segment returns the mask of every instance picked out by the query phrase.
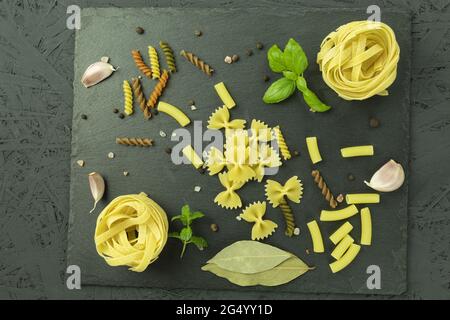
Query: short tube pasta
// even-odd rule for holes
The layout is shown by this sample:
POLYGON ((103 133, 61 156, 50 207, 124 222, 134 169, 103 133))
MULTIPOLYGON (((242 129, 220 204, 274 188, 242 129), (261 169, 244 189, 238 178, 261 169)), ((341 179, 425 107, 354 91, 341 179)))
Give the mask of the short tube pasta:
POLYGON ((347 204, 375 204, 380 202, 380 195, 375 193, 368 193, 366 194, 347 194, 345 199, 346 199, 347 204))
POLYGON ((321 210, 320 221, 335 221, 344 220, 349 218, 357 214, 358 210, 356 206, 355 205, 351 205, 343 209, 332 211, 325 210, 321 210))
POLYGON ((331 256, 337 260, 341 259, 341 258, 352 244, 354 243, 354 239, 349 235, 347 234, 339 243, 332 252, 331 255, 331 256))
POLYGON ((235 101, 234 101, 226 87, 224 83, 222 82, 215 85, 215 89, 222 101, 225 106, 229 109, 231 109, 235 107, 236 105, 235 101))
POLYGON ((161 101, 158 104, 157 109, 160 113, 161 112, 165 113, 173 118, 183 127, 187 126, 191 122, 189 118, 178 108, 165 102, 161 101))
POLYGON ((337 273, 345 268, 355 259, 359 252, 361 248, 362 247, 356 244, 351 244, 349 248, 345 254, 338 260, 330 264, 329 265, 333 273, 337 273))
POLYGON ((367 145, 365 146, 358 146, 342 148, 341 153, 342 157, 347 158, 351 157, 372 156, 374 155, 374 147, 371 145, 367 145))
POLYGON ((191 145, 189 145, 184 148, 183 149, 182 151, 184 155, 191 163, 196 169, 198 169, 202 167, 204 163, 203 162, 199 155, 197 154, 191 145))
POLYGON ((332 234, 329 238, 332 242, 332 243, 336 245, 347 235, 348 235, 353 228, 352 224, 347 221, 332 234))
POLYGON ((323 253, 324 251, 324 247, 323 240, 317 221, 313 220, 307 224, 308 228, 309 229, 313 244, 313 251, 316 253, 323 253))
POLYGON ((363 208, 361 211, 361 245, 365 245, 370 246, 372 241, 372 228, 371 213, 369 208, 363 208))
POLYGON ((314 164, 318 163, 322 161, 322 159, 318 146, 317 137, 307 137, 306 140, 308 150, 312 163, 314 164))

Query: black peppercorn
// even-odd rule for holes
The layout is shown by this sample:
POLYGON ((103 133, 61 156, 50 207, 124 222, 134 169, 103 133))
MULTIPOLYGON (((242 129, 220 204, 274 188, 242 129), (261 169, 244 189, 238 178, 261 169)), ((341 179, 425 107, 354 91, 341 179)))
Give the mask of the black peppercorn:
POLYGON ((136 30, 136 31, 138 34, 142 34, 146 31, 141 27, 137 27, 136 30))
POLYGON ((263 77, 264 82, 266 82, 270 81, 270 77, 266 75, 263 77))
POLYGON ((198 172, 201 174, 205 174, 206 171, 205 168, 202 167, 198 169, 198 172))
POLYGON ((246 55, 248 56, 252 56, 253 54, 253 50, 249 49, 246 50, 246 55))
POLYGON ((294 151, 294 156, 298 157, 300 155, 299 151, 295 150, 297 151, 294 151))
POLYGON ((261 50, 265 47, 264 46, 261 42, 257 42, 256 44, 256 48, 260 50, 261 50))
POLYGON ((86 120, 87 120, 88 116, 87 118, 87 115, 83 114, 81 115, 81 119, 86 120))
POLYGON ((171 155, 172 151, 172 149, 170 148, 166 148, 165 151, 167 154, 171 155))
POLYGON ((377 118, 373 117, 372 116, 369 120, 369 126, 372 128, 378 128, 380 126, 380 122, 377 118))
POLYGON ((113 109, 113 113, 117 114, 118 112, 119 114, 119 109, 115 108, 113 109))
POLYGON ((193 33, 198 37, 202 36, 202 32, 203 31, 197 30, 193 33))
POLYGON ((195 105, 195 101, 193 100, 189 100, 188 103, 189 106, 195 105))
POLYGON ((219 229, 218 225, 216 224, 211 224, 211 226, 210 227, 213 232, 217 232, 219 229))
POLYGON ((120 113, 119 116, 120 119, 124 119, 125 117, 126 116, 122 113, 120 113))
POLYGON ((347 177, 349 181, 354 181, 355 180, 355 176, 354 175, 350 173, 350 175, 349 173, 347 177))
POLYGON ((239 56, 237 55, 233 55, 232 57, 232 61, 235 62, 237 62, 239 60, 239 56))
POLYGON ((159 114, 159 111, 156 109, 154 109, 152 113, 154 114, 152 115, 156 115, 155 116, 159 114))

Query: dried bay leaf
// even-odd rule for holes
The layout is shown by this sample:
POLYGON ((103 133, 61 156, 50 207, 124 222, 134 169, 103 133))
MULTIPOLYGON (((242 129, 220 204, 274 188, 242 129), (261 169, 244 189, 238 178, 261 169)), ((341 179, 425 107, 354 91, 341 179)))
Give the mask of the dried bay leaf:
POLYGON ((269 245, 255 241, 238 241, 222 250, 207 263, 214 264, 227 271, 248 274, 252 274, 266 271, 272 269, 293 256, 291 253, 285 251, 269 245))
POLYGON ((213 264, 208 264, 201 268, 202 270, 210 272, 239 286, 254 286, 258 285, 265 286, 276 286, 285 284, 293 280, 309 271, 314 269, 305 264, 302 260, 292 255, 291 257, 273 268, 262 272, 251 274, 247 274, 229 271, 221 268, 217 265, 213 264))

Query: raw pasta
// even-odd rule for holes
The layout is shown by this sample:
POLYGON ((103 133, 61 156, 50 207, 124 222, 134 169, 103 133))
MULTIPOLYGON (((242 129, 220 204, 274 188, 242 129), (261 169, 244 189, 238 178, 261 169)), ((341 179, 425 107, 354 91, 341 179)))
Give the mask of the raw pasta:
POLYGON ((150 61, 150 63, 152 71, 152 78, 155 79, 159 79, 161 75, 160 68, 159 59, 158 54, 155 48, 149 45, 148 50, 150 61))
POLYGON ((236 130, 226 138, 225 153, 225 158, 227 163, 227 167, 229 171, 230 178, 234 181, 239 182, 246 182, 255 177, 256 173, 250 165, 250 149, 248 146, 248 132, 245 130, 236 130))
POLYGON ((182 50, 180 54, 187 60, 208 76, 212 76, 214 69, 213 69, 207 64, 202 60, 200 59, 195 55, 193 53, 182 50))
POLYGON ((273 129, 274 134, 276 141, 277 139, 278 146, 281 152, 281 154, 284 160, 288 160, 291 159, 292 156, 290 152, 284 137, 279 126, 278 126, 274 128, 273 129))
POLYGON ((358 210, 356 206, 355 205, 351 205, 343 209, 332 211, 322 210, 321 213, 320 217, 320 221, 335 221, 344 220, 349 218, 357 214, 358 210))
POLYGON ((132 85, 134 96, 135 96, 141 110, 144 114, 144 118, 149 120, 152 116, 152 114, 146 105, 146 99, 143 92, 141 82, 139 78, 133 78, 132 81, 132 85))
POLYGON ((300 179, 296 176, 292 176, 286 183, 283 187, 279 182, 272 180, 267 180, 265 188, 267 198, 274 208, 279 206, 284 198, 285 197, 292 201, 299 204, 303 194, 303 186, 300 179))
POLYGON ((250 132, 251 130, 250 143, 252 146, 254 142, 255 144, 259 142, 268 142, 272 140, 273 138, 272 131, 269 127, 268 125, 263 122, 262 121, 253 119, 251 123, 250 132))
POLYGON ((308 151, 311 160, 313 164, 314 164, 318 163, 322 161, 322 159, 318 146, 317 137, 307 137, 306 140, 308 151))
POLYGON ((127 137, 122 138, 118 137, 120 138, 116 138, 116 143, 121 145, 130 146, 149 147, 153 146, 153 141, 152 139, 144 138, 125 138, 127 137))
POLYGON ((281 210, 286 224, 285 231, 286 236, 291 237, 294 235, 295 227, 296 227, 295 218, 292 210, 285 198, 282 198, 280 202, 280 208, 281 210))
POLYGON ((228 173, 219 173, 219 179, 222 185, 226 190, 218 194, 214 200, 218 205, 226 209, 232 209, 241 208, 242 206, 241 198, 239 196, 235 191, 241 188, 245 183, 243 182, 236 182, 230 179, 228 173))
POLYGON ((320 51, 316 57, 324 80, 339 96, 346 100, 363 100, 376 95, 388 95, 387 89, 396 79, 400 50, 393 30, 387 25, 381 22, 364 20, 350 22, 340 27, 335 31, 330 33, 322 42, 320 51))
POLYGON ((347 234, 337 245, 333 251, 332 250, 331 256, 337 260, 338 260, 343 256, 350 246, 354 243, 354 239, 349 235, 347 234))
POLYGON ((165 102, 161 101, 158 103, 157 110, 160 112, 166 113, 167 114, 176 120, 182 127, 186 127, 191 122, 189 118, 178 108, 165 102))
POLYGON ((134 110, 133 109, 133 95, 131 87, 128 81, 125 80, 123 83, 124 104, 124 110, 125 114, 129 116, 133 114, 134 110))
POLYGON ((257 164, 253 165, 253 169, 255 173, 255 178, 258 182, 262 182, 265 175, 265 168, 275 168, 281 166, 282 164, 279 154, 271 147, 270 148, 267 144, 263 144, 257 149, 258 155, 257 154, 258 159, 257 164))
POLYGON ((210 176, 215 175, 219 173, 224 169, 226 165, 226 161, 222 152, 218 149, 214 147, 212 147, 209 151, 208 153, 207 162, 206 162, 209 173, 210 176))
POLYGON ((234 101, 226 87, 224 83, 222 82, 215 85, 215 89, 222 101, 225 106, 229 109, 231 109, 235 107, 236 105, 235 101, 234 101))
POLYGON ((278 226, 277 224, 269 220, 262 220, 266 212, 266 202, 256 202, 246 207, 240 215, 241 218, 250 223, 254 223, 251 236, 252 240, 261 240, 269 237, 275 230, 278 226))
POLYGON ((313 178, 314 176, 314 181, 321 190, 322 194, 329 204, 329 206, 333 209, 337 207, 337 202, 328 186, 325 182, 321 174, 318 170, 313 170, 312 173, 313 178))
POLYGON ((347 194, 345 198, 346 198, 347 205, 348 204, 375 204, 380 202, 380 195, 378 194, 373 193, 369 193, 367 194, 347 194))
POLYGON ((372 241, 372 228, 371 213, 369 208, 363 208, 361 211, 361 245, 365 245, 370 246, 372 241))
POLYGON ((204 163, 203 162, 199 155, 197 154, 191 145, 187 145, 189 146, 184 147, 182 151, 184 155, 196 169, 198 169, 202 167, 204 163))
POLYGON ((348 222, 345 222, 341 227, 336 230, 329 238, 332 242, 332 243, 336 245, 347 235, 348 235, 353 228, 352 224, 348 222))
POLYGON ((163 51, 166 61, 168 67, 171 73, 175 73, 177 71, 176 66, 175 58, 174 53, 172 49, 168 43, 161 41, 159 44, 161 48, 163 51))
POLYGON ((147 108, 154 108, 159 99, 162 95, 168 83, 169 78, 169 74, 165 69, 162 74, 159 78, 158 84, 156 85, 149 98, 147 102, 147 108))
POLYGON ((98 217, 95 232, 95 243, 98 254, 105 259, 106 263, 111 266, 129 266, 131 271, 138 272, 144 272, 148 266, 156 260, 166 244, 168 236, 168 221, 166 213, 156 202, 149 198, 144 192, 140 194, 126 195, 116 198, 104 209, 98 217))
POLYGON ((374 154, 374 149, 372 145, 368 145, 366 146, 358 146, 343 148, 341 149, 341 153, 342 157, 347 158, 352 157, 369 156, 373 156, 374 154))
POLYGON ((333 273, 337 273, 345 268, 355 259, 359 252, 361 248, 362 247, 356 244, 351 244, 349 248, 343 256, 338 260, 334 262, 329 265, 333 273))
POLYGON ((224 128, 227 129, 244 129, 246 121, 241 119, 237 119, 230 121, 230 114, 227 107, 223 106, 215 110, 210 117, 208 121, 208 129, 215 129, 219 130, 224 128))
POLYGON ((316 253, 322 253, 324 252, 324 248, 323 239, 317 221, 316 222, 315 220, 308 223, 307 226, 309 230, 312 239, 313 245, 313 251, 316 253))
POLYGON ((132 51, 132 56, 135 63, 137 67, 146 77, 151 78, 152 76, 152 71, 150 67, 145 63, 139 51, 135 50, 132 51))

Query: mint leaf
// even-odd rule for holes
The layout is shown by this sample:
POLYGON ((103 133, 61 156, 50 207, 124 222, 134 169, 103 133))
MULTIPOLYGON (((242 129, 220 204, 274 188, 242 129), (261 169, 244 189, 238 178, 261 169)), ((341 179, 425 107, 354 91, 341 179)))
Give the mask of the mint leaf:
POLYGON ((186 227, 182 229, 180 233, 180 239, 186 242, 190 240, 192 236, 192 231, 191 227, 186 227))
POLYGON ((198 211, 193 213, 190 216, 190 221, 191 221, 204 217, 204 214, 202 212, 198 211))
POLYGON ((302 48, 295 40, 291 38, 286 45, 283 55, 284 60, 284 64, 288 70, 300 75, 307 69, 308 65, 308 60, 305 53, 302 48))
POLYGON ((168 237, 170 238, 174 238, 182 240, 180 239, 180 235, 179 232, 170 232, 169 234, 168 232, 168 237))
POLYGON ((290 80, 295 81, 297 80, 298 76, 296 73, 289 71, 284 71, 283 74, 284 77, 290 80))
POLYGON ((294 92, 296 87, 295 82, 286 78, 281 78, 275 82, 269 87, 264 96, 263 99, 264 102, 270 104, 277 103, 286 99, 291 96, 294 92))
POLYGON ((307 84, 305 78, 304 78, 301 76, 300 75, 297 79, 296 84, 298 90, 302 92, 306 91, 308 88, 307 89, 307 84))
POLYGON ((275 72, 279 73, 287 69, 284 62, 283 53, 280 48, 276 45, 274 45, 269 49, 268 54, 268 56, 269 66, 273 72, 275 72))
POLYGON ((190 224, 190 217, 191 213, 189 205, 186 205, 182 207, 182 209, 181 220, 184 225, 187 226, 190 224))
POLYGON ((199 250, 203 250, 203 249, 208 247, 207 241, 204 238, 200 237, 194 236, 191 238, 191 242, 195 244, 199 250))
POLYGON ((176 216, 175 216, 171 218, 171 222, 173 222, 177 220, 181 220, 182 218, 182 216, 180 215, 176 216))

